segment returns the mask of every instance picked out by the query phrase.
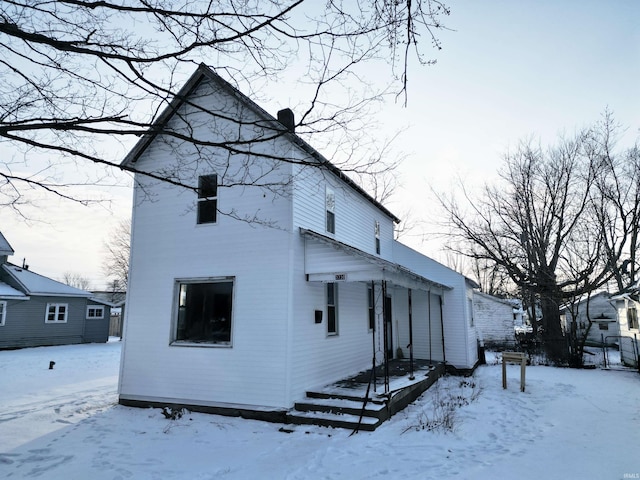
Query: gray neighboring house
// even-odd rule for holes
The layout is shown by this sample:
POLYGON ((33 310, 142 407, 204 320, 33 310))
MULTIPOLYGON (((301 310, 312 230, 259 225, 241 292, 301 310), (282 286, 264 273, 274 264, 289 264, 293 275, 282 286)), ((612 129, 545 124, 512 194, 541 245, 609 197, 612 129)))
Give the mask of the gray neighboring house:
POLYGON ((93 297, 92 293, 72 287, 30 271, 27 267, 16 266, 8 262, 8 258, 15 252, 0 232, 0 349, 85 343, 105 343, 108 339, 110 308, 109 303, 93 297))
POLYGON ((511 348, 515 346, 515 332, 514 327, 517 323, 521 325, 522 321, 521 319, 522 311, 519 300, 507 299, 503 299, 475 290, 473 298, 473 308, 474 322, 479 335, 486 348, 511 348), (520 315, 518 323, 516 320, 518 314, 520 315))
POLYGON ((109 336, 116 336, 122 338, 123 326, 122 321, 124 317, 126 297, 126 291, 93 291, 93 298, 103 301, 111 306, 111 310, 109 330, 109 336))

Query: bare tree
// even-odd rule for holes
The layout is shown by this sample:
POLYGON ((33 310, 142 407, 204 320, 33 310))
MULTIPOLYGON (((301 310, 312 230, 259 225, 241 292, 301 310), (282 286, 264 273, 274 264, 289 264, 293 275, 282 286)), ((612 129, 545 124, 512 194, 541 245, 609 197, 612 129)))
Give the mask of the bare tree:
POLYGON ((108 240, 104 242, 105 250, 105 258, 103 262, 103 271, 108 278, 112 279, 109 288, 113 291, 119 291, 126 290, 128 285, 128 279, 130 252, 130 219, 121 220, 113 230, 108 240))
POLYGON ((65 272, 63 275, 63 283, 72 287, 87 291, 91 290, 91 284, 90 280, 80 274, 72 272, 65 272))
MULTIPOLYGON (((406 103, 409 59, 415 58, 424 65, 433 62, 424 58, 423 45, 441 48, 435 32, 443 28, 441 18, 450 12, 440 0, 368 0, 357 2, 330 0, 326 2, 267 0, 225 0, 218 2, 176 2, 159 0, 141 2, 77 0, 17 0, 0 3, 0 68, 3 80, 0 90, 0 141, 12 154, 0 167, 0 204, 18 209, 33 189, 84 203, 95 201, 95 196, 78 197, 74 186, 102 181, 106 173, 69 177, 60 166, 75 165, 84 173, 88 164, 137 171, 134 164, 121 165, 122 153, 137 138, 146 134, 160 135, 174 145, 188 142, 205 162, 212 147, 234 155, 261 156, 259 145, 288 132, 280 126, 260 124, 258 136, 248 137, 246 125, 239 125, 236 131, 214 132, 224 140, 215 142, 186 119, 179 129, 153 120, 176 100, 188 100, 179 88, 197 64, 206 61, 224 79, 253 96, 264 95, 265 88, 298 71, 296 88, 301 91, 295 128, 301 136, 327 135, 326 143, 337 147, 326 156, 352 174, 381 173, 377 163, 366 152, 355 155, 340 150, 347 142, 338 142, 330 136, 349 134, 352 146, 366 136, 365 126, 374 102, 384 95, 401 95, 406 103), (388 69, 384 85, 366 81, 361 67, 374 62, 386 62, 388 69), (424 37, 431 41, 417 43, 424 37)), ((192 181, 174 171, 141 171, 148 178, 194 189, 192 181)), ((224 112, 199 106, 200 120, 215 129, 217 119, 229 121, 224 112)), ((270 188, 243 172, 227 179, 228 183, 270 188)))
POLYGON ((500 183, 486 186, 478 198, 466 197, 466 212, 455 198, 440 196, 440 200, 449 217, 454 233, 460 241, 457 250, 473 258, 488 262, 503 271, 514 284, 523 290, 527 305, 540 304, 542 315, 542 332, 547 353, 551 360, 563 363, 569 361, 569 353, 560 322, 560 306, 569 299, 576 298, 600 288, 624 269, 624 249, 628 247, 630 234, 622 219, 634 217, 625 205, 619 217, 605 216, 602 212, 610 212, 616 203, 602 194, 604 188, 598 185, 606 175, 625 176, 617 168, 612 151, 615 129, 611 121, 604 121, 546 150, 529 143, 522 143, 516 151, 506 155, 500 183), (604 233, 613 229, 616 233, 608 239, 604 233))

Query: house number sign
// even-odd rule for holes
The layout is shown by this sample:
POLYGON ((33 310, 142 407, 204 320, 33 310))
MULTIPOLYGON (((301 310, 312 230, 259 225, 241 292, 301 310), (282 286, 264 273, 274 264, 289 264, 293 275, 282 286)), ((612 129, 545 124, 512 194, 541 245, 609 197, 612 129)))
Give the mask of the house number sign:
POLYGON ((340 273, 342 274, 335 274, 335 281, 345 281, 346 279, 346 274, 344 273, 340 273))

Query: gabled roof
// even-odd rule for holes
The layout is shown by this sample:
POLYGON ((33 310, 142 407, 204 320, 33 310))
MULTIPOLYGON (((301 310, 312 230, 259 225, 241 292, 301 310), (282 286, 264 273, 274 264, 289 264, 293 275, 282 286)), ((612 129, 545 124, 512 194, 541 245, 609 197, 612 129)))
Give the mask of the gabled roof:
POLYGON ((122 165, 133 166, 158 134, 162 134, 163 129, 173 116, 188 99, 188 98, 205 79, 215 83, 222 87, 232 96, 236 98, 273 126, 274 132, 282 131, 282 136, 288 139, 312 157, 321 166, 334 174, 395 222, 399 223, 400 219, 394 215, 385 207, 371 196, 343 172, 297 135, 287 130, 277 119, 262 108, 203 63, 202 62, 189 79, 167 106, 154 121, 148 131, 136 144, 123 160, 122 165))
POLYGON ((10 245, 1 232, 0 233, 0 256, 5 256, 3 255, 9 256, 14 254, 14 251, 10 245))
POLYGON ((21 292, 6 284, 7 283, 0 282, 0 300, 27 300, 30 298, 21 292))
POLYGON ((126 292, 116 291, 118 292, 102 291, 93 291, 92 294, 91 300, 104 303, 112 307, 120 307, 124 305, 126 300, 126 292))
POLYGON ((518 306, 514 305, 514 301, 519 303, 520 301, 516 299, 506 299, 497 297, 477 290, 474 290, 474 297, 477 295, 491 301, 504 304, 512 308, 518 308, 518 306))
POLYGON ((69 286, 62 283, 43 276, 31 271, 8 263, 2 265, 3 270, 11 277, 25 294, 35 296, 50 296, 73 297, 91 297, 92 293, 69 286))

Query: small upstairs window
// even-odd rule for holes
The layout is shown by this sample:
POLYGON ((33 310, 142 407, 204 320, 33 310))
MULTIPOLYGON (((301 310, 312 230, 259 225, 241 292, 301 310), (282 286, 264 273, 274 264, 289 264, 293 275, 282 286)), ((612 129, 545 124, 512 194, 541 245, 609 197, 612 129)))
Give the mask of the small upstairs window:
POLYGON ((375 247, 375 251, 379 256, 380 252, 380 225, 379 221, 376 220, 374 224, 375 247))
POLYGON ((326 203, 325 201, 326 209, 326 231, 330 233, 335 233, 335 195, 333 191, 327 188, 326 193, 326 203))
POLYGON ((216 223, 217 219, 217 175, 215 174, 199 176, 198 191, 197 214, 197 223, 200 224, 216 223))

